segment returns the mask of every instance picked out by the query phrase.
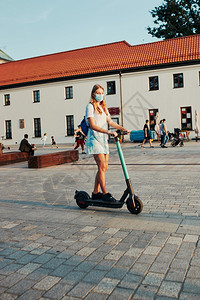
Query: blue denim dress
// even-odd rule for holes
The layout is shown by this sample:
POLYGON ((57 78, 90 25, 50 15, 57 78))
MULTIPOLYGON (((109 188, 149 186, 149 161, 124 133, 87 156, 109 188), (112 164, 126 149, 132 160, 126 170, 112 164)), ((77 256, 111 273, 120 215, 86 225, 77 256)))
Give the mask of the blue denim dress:
MULTIPOLYGON (((89 128, 87 136, 86 146, 86 150, 87 154, 101 154, 101 153, 105 154, 109 154, 108 137, 108 135, 103 133, 98 132, 89 128)), ((100 107, 102 111, 102 114, 100 114, 94 110, 93 104, 89 103, 86 108, 85 118, 88 125, 88 120, 87 120, 89 117, 93 117, 96 125, 102 128, 107 130, 108 128, 107 120, 107 116, 101 107, 100 107)))

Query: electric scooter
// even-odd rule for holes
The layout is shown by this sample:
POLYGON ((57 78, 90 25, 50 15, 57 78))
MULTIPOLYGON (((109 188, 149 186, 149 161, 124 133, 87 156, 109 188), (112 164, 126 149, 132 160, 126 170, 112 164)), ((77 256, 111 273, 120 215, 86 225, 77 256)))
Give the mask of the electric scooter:
POLYGON ((92 199, 87 192, 83 191, 76 191, 74 197, 78 206, 83 209, 85 209, 89 206, 93 206, 111 208, 122 208, 122 207, 126 202, 127 208, 132 214, 138 214, 142 211, 143 207, 143 203, 142 202, 134 193, 132 186, 131 181, 129 177, 123 154, 120 143, 120 139, 122 135, 126 135, 128 133, 118 130, 117 129, 117 134, 118 134, 114 139, 117 147, 118 153, 122 167, 127 187, 122 196, 121 199, 114 202, 110 201, 105 201, 100 199, 96 200, 92 199))

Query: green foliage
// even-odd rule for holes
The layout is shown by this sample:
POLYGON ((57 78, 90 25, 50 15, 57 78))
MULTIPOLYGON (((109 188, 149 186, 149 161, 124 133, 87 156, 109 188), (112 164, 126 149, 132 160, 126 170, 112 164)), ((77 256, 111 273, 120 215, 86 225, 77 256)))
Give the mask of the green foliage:
POLYGON ((163 4, 155 8, 150 12, 153 18, 155 19, 153 23, 157 25, 157 27, 150 28, 149 26, 147 27, 148 33, 154 37, 168 39, 178 37, 186 36, 200 33, 200 0, 164 0, 163 4))

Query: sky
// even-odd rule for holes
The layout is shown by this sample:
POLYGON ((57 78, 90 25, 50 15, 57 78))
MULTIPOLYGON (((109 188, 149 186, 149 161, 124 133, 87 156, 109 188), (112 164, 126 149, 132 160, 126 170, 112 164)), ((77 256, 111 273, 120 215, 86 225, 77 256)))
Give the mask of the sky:
POLYGON ((0 0, 0 49, 16 60, 39 56, 49 54, 103 44, 126 40, 129 44, 134 45, 158 41, 158 40, 147 33, 147 26, 153 27, 153 20, 150 11, 163 3, 163 0, 66 0, 0 0))

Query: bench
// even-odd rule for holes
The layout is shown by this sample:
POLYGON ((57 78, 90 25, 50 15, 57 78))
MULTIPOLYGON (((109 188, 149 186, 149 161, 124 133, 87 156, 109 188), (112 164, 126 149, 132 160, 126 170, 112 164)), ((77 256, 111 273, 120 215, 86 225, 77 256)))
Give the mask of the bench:
POLYGON ((0 156, 0 166, 5 165, 16 163, 20 162, 27 161, 29 157, 29 154, 25 152, 10 152, 8 153, 2 153, 0 156))
POLYGON ((30 156, 28 162, 28 167, 31 168, 40 168, 47 167, 51 166, 58 165, 71 162, 76 161, 79 159, 79 155, 78 150, 67 150, 69 151, 65 151, 48 154, 41 155, 35 156, 30 156))

